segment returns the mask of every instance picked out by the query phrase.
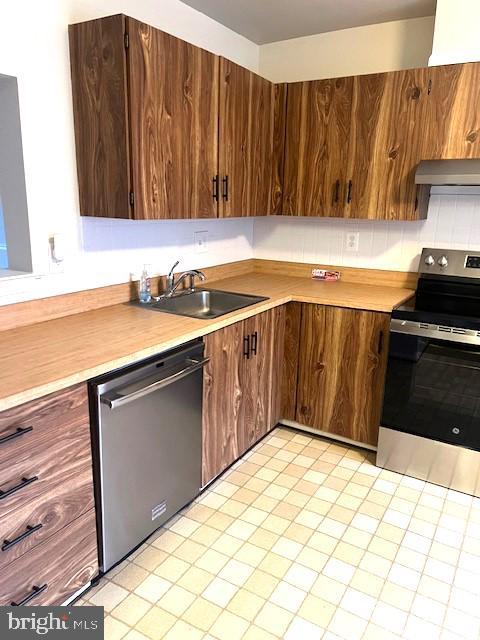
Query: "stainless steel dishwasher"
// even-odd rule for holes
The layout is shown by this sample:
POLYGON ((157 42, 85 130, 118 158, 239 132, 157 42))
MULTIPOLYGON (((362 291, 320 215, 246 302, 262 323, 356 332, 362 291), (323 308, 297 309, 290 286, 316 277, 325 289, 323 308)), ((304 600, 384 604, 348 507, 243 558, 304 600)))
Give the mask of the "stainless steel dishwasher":
POLYGON ((101 570, 105 572, 123 558, 153 532, 197 495, 201 486, 202 408, 203 367, 208 360, 203 358, 204 342, 196 341, 134 366, 98 378, 90 383, 90 396, 94 427, 93 432, 97 514, 99 529, 100 562, 101 570))

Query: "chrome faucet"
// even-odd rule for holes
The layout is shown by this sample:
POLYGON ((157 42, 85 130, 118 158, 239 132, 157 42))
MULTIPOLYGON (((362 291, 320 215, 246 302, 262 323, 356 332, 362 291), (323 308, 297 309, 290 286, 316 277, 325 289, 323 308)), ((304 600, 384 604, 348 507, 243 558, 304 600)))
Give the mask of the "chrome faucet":
POLYGON ((195 269, 186 271, 180 274, 177 279, 175 279, 174 270, 179 263, 178 260, 173 266, 166 278, 166 288, 165 297, 172 297, 175 295, 182 295, 186 293, 193 293, 195 289, 195 277, 199 277, 203 282, 206 278, 205 274, 201 271, 195 269), (190 279, 189 285, 188 289, 177 293, 178 288, 186 278, 190 279))

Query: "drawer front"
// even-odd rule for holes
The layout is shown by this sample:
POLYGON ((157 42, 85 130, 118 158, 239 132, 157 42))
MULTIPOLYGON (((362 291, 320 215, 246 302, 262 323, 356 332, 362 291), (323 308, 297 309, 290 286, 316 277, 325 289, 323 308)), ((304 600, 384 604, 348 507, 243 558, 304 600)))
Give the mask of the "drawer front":
POLYGON ((68 437, 68 432, 76 425, 89 423, 88 393, 86 384, 80 384, 0 413, 0 471, 10 465, 13 461, 17 462, 23 459, 33 459, 45 448, 50 448, 51 455, 55 458, 56 454, 53 443, 58 441, 59 436, 63 434, 68 437))
POLYGON ((32 548, 41 543, 84 513, 94 508, 93 484, 91 460, 82 455, 84 462, 66 470, 57 481, 51 477, 43 478, 24 489, 25 493, 14 496, 4 505, 0 504, 0 570, 32 548))
POLYGON ((34 596, 26 603, 30 606, 41 605, 60 605, 98 574, 98 565, 95 514, 94 510, 90 510, 54 535, 7 566, 0 574, 0 605, 18 604, 30 596, 34 596))

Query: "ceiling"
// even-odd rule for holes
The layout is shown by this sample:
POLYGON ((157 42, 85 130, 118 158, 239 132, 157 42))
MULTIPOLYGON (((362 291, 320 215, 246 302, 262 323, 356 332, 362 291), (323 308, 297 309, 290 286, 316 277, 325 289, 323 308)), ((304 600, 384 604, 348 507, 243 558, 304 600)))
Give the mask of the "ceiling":
POLYGON ((436 0, 182 0, 187 4, 258 44, 263 44, 303 36, 360 26, 403 19, 435 15, 436 0))

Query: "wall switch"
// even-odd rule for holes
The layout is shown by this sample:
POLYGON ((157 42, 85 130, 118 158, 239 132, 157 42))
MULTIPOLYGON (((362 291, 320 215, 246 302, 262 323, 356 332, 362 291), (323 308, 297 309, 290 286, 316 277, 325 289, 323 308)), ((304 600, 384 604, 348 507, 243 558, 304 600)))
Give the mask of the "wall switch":
POLYGON ((195 231, 194 234, 194 241, 195 249, 196 253, 206 253, 208 249, 208 231, 195 231))
POLYGON ((358 252, 359 248, 359 232, 348 232, 346 235, 346 250, 350 252, 358 252))

